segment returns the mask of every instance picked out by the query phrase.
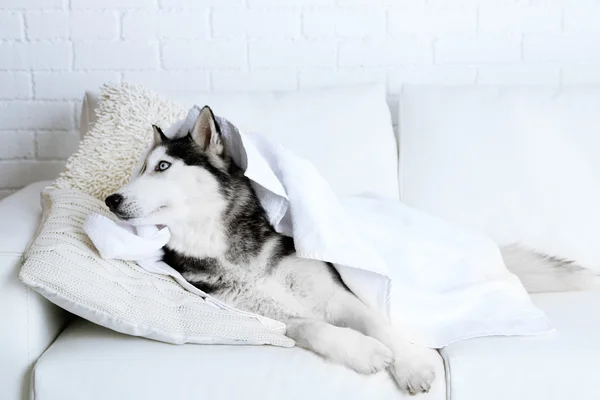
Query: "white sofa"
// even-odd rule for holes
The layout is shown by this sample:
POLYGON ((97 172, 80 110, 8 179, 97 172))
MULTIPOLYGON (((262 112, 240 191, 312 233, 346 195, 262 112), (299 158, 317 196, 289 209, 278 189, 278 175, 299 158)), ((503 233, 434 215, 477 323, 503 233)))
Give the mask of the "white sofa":
MULTIPOLYGON (((48 182, 40 182, 29 186, 0 202, 0 315, 2 322, 0 341, 0 397, 7 400, 33 398, 42 400, 93 399, 230 399, 234 398, 255 399, 400 399, 409 397, 397 389, 388 374, 361 376, 341 366, 329 364, 313 354, 298 348, 191 345, 177 346, 120 334, 68 315, 20 283, 17 278, 22 253, 35 233, 40 216, 39 193, 48 182)), ((595 311, 600 302, 600 291, 533 294, 534 302, 546 312, 557 332, 541 337, 489 337, 458 342, 442 349, 436 366, 438 378, 432 390, 420 398, 436 400, 600 399, 599 367, 600 349, 600 314, 595 311)), ((440 154, 436 137, 446 128, 463 141, 478 134, 485 124, 498 125, 497 120, 507 124, 505 116, 492 113, 505 113, 524 99, 554 99, 558 95, 554 90, 516 89, 512 92, 494 88, 429 88, 405 89, 401 101, 402 117, 399 124, 401 147, 400 177, 402 196, 408 203, 482 229, 491 229, 491 235, 506 239, 509 235, 504 225, 496 231, 487 225, 477 227, 478 219, 444 207, 444 199, 451 199, 454 191, 469 191, 468 182, 446 185, 437 180, 435 171, 446 168, 455 171, 452 157, 441 157, 445 164, 432 167, 434 154, 440 154), (459 111, 461 104, 471 109, 448 114, 446 105, 459 111)), ((87 93, 82 112, 82 134, 93 121, 97 94, 87 93)), ((593 96, 586 92, 587 100, 600 100, 600 89, 594 89, 593 96)), ((174 95, 186 102, 190 97, 174 95)), ((491 186, 485 191, 502 190, 491 186)), ((445 180, 452 179, 451 174, 444 174, 445 180)))

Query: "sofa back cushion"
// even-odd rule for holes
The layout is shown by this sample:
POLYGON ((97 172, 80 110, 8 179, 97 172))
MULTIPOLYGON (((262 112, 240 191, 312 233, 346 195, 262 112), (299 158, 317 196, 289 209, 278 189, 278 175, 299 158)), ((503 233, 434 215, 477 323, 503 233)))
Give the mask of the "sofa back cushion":
POLYGON ((402 199, 409 205, 488 234, 500 244, 519 242, 549 254, 576 260, 582 265, 600 271, 600 164, 600 86, 579 86, 559 88, 537 87, 452 87, 408 86, 403 89, 400 110, 400 181, 402 199))
MULTIPOLYGON (((386 100, 385 86, 371 84, 285 92, 227 93, 188 93, 167 92, 162 95, 187 107, 209 105, 217 115, 224 117, 246 132, 259 132, 278 141, 299 155, 313 162, 324 177, 339 195, 353 195, 367 193, 390 199, 398 199, 397 160, 397 148, 389 109, 386 100)), ((97 92, 88 92, 85 98, 81 124, 83 134, 95 121, 94 111, 99 97, 97 92)))

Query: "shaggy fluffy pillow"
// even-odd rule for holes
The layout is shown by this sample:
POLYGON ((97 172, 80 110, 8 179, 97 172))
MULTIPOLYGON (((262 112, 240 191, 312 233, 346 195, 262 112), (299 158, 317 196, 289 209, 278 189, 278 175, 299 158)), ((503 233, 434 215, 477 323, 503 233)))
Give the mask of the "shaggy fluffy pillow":
POLYGON ((165 127, 185 117, 188 112, 183 106, 163 99, 153 92, 139 86, 127 84, 105 85, 102 89, 102 97, 96 110, 97 122, 83 139, 78 150, 68 159, 65 170, 54 183, 54 187, 62 189, 76 189, 102 200, 127 182, 137 161, 152 139, 152 124, 165 127))
POLYGON ((133 262, 102 259, 83 230, 82 225, 89 213, 96 212, 114 219, 104 205, 103 199, 126 182, 138 159, 150 141, 152 134, 151 124, 166 126, 185 116, 186 110, 179 105, 163 100, 153 93, 141 87, 125 84, 104 87, 102 99, 97 110, 98 121, 83 140, 78 150, 67 162, 66 170, 42 195, 43 217, 38 235, 26 253, 20 279, 54 303, 73 313, 105 327, 124 333, 172 343, 268 344, 287 347, 295 345, 292 340, 262 324, 256 319, 218 309, 208 304, 201 298, 188 292, 169 277, 149 273, 133 262))

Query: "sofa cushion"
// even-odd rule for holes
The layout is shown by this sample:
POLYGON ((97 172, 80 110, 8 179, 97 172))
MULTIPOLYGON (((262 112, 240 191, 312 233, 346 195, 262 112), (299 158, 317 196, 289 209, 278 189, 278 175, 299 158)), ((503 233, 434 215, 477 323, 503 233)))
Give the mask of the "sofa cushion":
POLYGON ((600 86, 555 87, 434 87, 409 86, 404 88, 401 101, 400 132, 401 140, 400 166, 402 200, 411 206, 485 233, 502 245, 516 242, 552 255, 571 259, 600 273, 600 247, 597 242, 600 235, 600 213, 596 212, 600 199, 600 159, 597 152, 600 147, 600 86))
POLYGON ((24 285, 17 278, 22 262, 23 252, 37 230, 41 216, 40 191, 52 182, 38 182, 16 192, 0 201, 0 219, 2 226, 0 233, 0 319, 1 323, 0 336, 0 399, 23 399, 27 398, 31 369, 36 360, 54 340, 65 324, 67 314, 24 285))
MULTIPOLYGON (((36 400, 104 399, 175 399, 179 400, 194 399, 228 400, 233 399, 349 399, 386 399, 395 400, 413 398, 399 390, 389 374, 385 372, 369 376, 361 375, 340 365, 328 363, 315 354, 300 348, 279 348, 267 346, 187 345, 177 346, 119 334, 79 319, 67 328, 36 364, 33 385, 36 400)), ((437 378, 430 392, 418 398, 425 400, 446 400, 443 362, 440 356, 436 365, 437 378)))
POLYGON ((41 181, 29 185, 2 200, 0 204, 0 219, 3 223, 4 227, 0 232, 0 253, 10 253, 18 256, 22 255, 38 229, 41 215, 40 192, 46 187, 51 185, 52 181, 41 181))
POLYGON ((450 399, 455 400, 537 400, 564 399, 595 400, 600 398, 600 385, 598 381, 598 359, 600 359, 600 342, 597 337, 600 330, 600 314, 595 311, 594 305, 600 304, 600 291, 592 292, 551 293, 532 295, 534 302, 545 311, 556 330, 550 336, 534 337, 491 337, 474 339, 455 343, 442 350, 450 380, 450 399))

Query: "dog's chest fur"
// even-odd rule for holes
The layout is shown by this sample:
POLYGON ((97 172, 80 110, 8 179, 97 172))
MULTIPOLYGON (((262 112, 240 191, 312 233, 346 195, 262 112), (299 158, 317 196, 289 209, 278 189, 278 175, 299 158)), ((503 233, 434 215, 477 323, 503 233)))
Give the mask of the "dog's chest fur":
POLYGON ((277 235, 265 243, 260 252, 255 256, 235 261, 228 260, 226 256, 206 257, 200 258, 187 256, 165 247, 165 261, 179 271, 186 280, 205 292, 234 307, 279 320, 284 320, 295 317, 314 318, 324 318, 328 299, 341 287, 341 280, 332 266, 322 262, 298 258, 291 254, 285 254, 287 250, 281 248, 288 239, 277 235))

